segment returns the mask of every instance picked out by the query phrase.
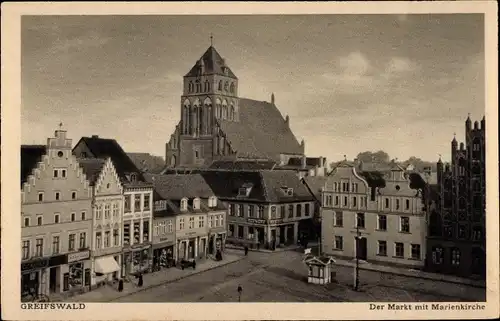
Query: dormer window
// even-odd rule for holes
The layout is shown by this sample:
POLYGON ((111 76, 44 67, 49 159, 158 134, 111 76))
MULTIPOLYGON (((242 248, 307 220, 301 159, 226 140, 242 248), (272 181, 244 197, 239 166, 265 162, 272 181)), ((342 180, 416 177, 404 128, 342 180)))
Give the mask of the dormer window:
POLYGON ((198 210, 196 209, 200 209, 200 200, 199 198, 195 198, 193 201, 193 209, 198 210))
POLYGON ((210 198, 209 196, 208 205, 211 209, 212 208, 217 206, 217 198, 215 196, 211 196, 210 198))
POLYGON ((188 201, 188 199, 187 198, 183 198, 181 201, 180 206, 181 211, 187 211, 188 201))
POLYGON ((136 183, 137 177, 135 173, 131 173, 133 174, 130 174, 130 181, 134 183, 135 181, 136 183))
POLYGON ((248 197, 252 189, 253 185, 254 184, 248 183, 244 184, 238 189, 238 196, 243 197, 248 197))
POLYGON ((281 189, 284 194, 284 195, 289 196, 293 196, 293 188, 289 188, 286 186, 282 186, 281 189))

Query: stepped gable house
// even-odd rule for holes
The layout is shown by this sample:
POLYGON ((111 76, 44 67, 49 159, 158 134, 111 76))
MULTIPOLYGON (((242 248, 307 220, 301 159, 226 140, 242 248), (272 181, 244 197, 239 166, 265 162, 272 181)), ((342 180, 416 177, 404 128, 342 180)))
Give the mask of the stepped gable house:
POLYGON ((288 164, 289 158, 304 156, 304 141, 299 143, 291 130, 289 117, 283 118, 275 103, 273 94, 270 102, 254 100, 237 96, 239 80, 214 47, 210 46, 202 56, 184 77, 182 94, 180 104, 181 118, 166 146, 166 163, 168 167, 198 167, 207 168, 216 160, 232 159, 271 160, 279 164, 288 164))
MULTIPOLYGON (((123 277, 149 271, 152 263, 152 250, 151 246, 152 238, 151 234, 153 217, 152 212, 153 186, 145 180, 141 171, 137 168, 115 139, 104 139, 97 136, 90 137, 82 137, 73 149, 73 154, 80 158, 94 158, 105 159, 110 158, 114 166, 123 189, 124 199, 122 240, 123 252, 122 264, 120 274, 123 277)), ((98 209, 94 206, 94 212, 98 209)))
POLYGON ((278 171, 261 170, 257 171, 219 171, 206 171, 201 173, 218 198, 229 206, 228 220, 228 242, 239 244, 245 244, 251 247, 274 248, 281 245, 296 244, 299 238, 308 237, 315 232, 312 222, 314 211, 314 197, 301 182, 297 177, 295 172, 282 170, 278 171))
POLYGON ((430 271, 468 276, 474 275, 485 277, 486 271, 486 222, 485 195, 486 191, 485 170, 486 147, 485 142, 485 118, 472 124, 469 116, 465 123, 465 145, 462 141, 459 145, 455 137, 451 143, 451 164, 443 164, 440 158, 437 164, 438 172, 437 192, 439 196, 433 201, 429 219, 429 228, 427 242, 428 251, 427 266, 430 271))

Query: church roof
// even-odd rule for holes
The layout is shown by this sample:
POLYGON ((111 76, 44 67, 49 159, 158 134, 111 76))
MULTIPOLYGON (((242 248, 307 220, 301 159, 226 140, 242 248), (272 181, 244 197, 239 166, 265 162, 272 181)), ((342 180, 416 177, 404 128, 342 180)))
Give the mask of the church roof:
POLYGON ((185 76, 186 77, 194 77, 199 76, 198 72, 200 67, 199 62, 202 59, 205 69, 205 74, 216 74, 221 75, 228 76, 232 78, 237 78, 228 66, 226 66, 224 60, 213 46, 210 46, 202 56, 185 76), (224 73, 223 67, 227 68, 227 73, 228 74, 224 73))
POLYGON ((46 145, 21 145, 21 185, 27 181, 28 177, 32 172, 32 170, 36 167, 38 162, 40 162, 42 158, 46 153, 46 145))
POLYGON ((275 162, 270 160, 266 161, 246 160, 216 160, 208 167, 211 169, 239 170, 253 170, 268 169, 272 169, 276 164, 275 162))
POLYGON ((288 125, 283 118, 280 112, 274 104, 267 102, 241 98, 239 102, 239 122, 235 122, 227 120, 219 120, 220 126, 231 146, 237 152, 237 157, 246 158, 261 158, 279 161, 281 154, 303 154, 302 148, 288 125))

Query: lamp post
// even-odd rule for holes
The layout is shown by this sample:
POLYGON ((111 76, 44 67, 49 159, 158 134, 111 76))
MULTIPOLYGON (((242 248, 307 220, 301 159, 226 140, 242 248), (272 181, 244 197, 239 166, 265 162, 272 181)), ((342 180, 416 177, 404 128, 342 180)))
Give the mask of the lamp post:
POLYGON ((357 218, 356 227, 356 258, 355 277, 355 286, 354 290, 357 291, 359 290, 359 245, 360 240, 359 221, 358 223, 359 218, 357 218))

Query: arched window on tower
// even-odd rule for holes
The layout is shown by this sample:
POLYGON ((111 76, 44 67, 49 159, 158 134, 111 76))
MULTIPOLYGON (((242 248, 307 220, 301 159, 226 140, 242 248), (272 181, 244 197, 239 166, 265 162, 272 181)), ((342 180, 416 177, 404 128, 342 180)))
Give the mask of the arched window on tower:
POLYGON ((188 85, 188 92, 191 93, 194 91, 194 84, 190 81, 188 85))
POLYGON ((201 91, 201 85, 200 80, 196 80, 196 93, 202 92, 201 91))
POLYGON ((234 119, 235 117, 235 110, 233 105, 231 103, 229 114, 229 119, 232 121, 236 120, 234 119))
POLYGON ((199 99, 196 99, 193 105, 194 108, 192 117, 193 117, 192 131, 191 133, 195 135, 199 135, 200 122, 200 110, 201 108, 199 99))
POLYGON ((224 91, 228 92, 229 90, 229 83, 226 81, 224 85, 224 91))
POLYGON ((223 85, 222 80, 220 80, 218 86, 218 90, 221 91, 222 91, 222 87, 223 85))
POLYGON ((233 93, 235 92, 235 84, 233 83, 231 83, 230 88, 230 92, 233 93))
POLYGON ((223 100, 222 105, 222 117, 220 118, 224 119, 227 119, 228 115, 228 110, 227 101, 225 100, 223 100))
POLYGON ((216 118, 219 119, 221 118, 221 113, 222 115, 221 108, 221 103, 220 99, 217 98, 216 101, 216 118))
POLYGON ((182 126, 182 130, 183 134, 189 134, 190 120, 191 122, 190 115, 190 104, 189 100, 186 99, 184 102, 183 106, 183 110, 182 121, 183 122, 182 126))
POLYGON ((203 120, 205 125, 204 126, 204 132, 205 134, 209 134, 210 133, 211 121, 211 111, 212 103, 210 98, 208 97, 204 100, 203 104, 204 108, 204 120, 203 120))
POLYGON ((209 92, 210 90, 210 84, 207 79, 204 84, 205 92, 209 92))

